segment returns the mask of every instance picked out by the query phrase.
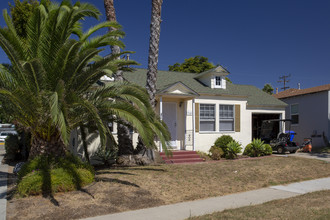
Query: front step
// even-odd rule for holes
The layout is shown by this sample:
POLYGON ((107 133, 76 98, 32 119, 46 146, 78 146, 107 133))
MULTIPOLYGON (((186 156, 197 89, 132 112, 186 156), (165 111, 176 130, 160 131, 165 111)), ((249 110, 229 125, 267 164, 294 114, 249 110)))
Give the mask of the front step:
POLYGON ((160 153, 161 158, 165 161, 166 164, 186 163, 197 163, 204 162, 204 160, 194 151, 172 151, 172 156, 166 157, 165 153, 163 152, 160 153))

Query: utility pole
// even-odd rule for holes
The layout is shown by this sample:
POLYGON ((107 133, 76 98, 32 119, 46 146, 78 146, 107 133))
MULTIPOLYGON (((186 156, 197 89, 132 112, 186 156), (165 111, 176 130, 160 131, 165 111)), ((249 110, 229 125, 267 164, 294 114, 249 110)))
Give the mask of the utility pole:
POLYGON ((285 90, 291 87, 287 86, 286 87, 286 83, 290 81, 290 80, 287 79, 292 75, 290 74, 288 75, 284 75, 278 78, 281 80, 277 81, 277 82, 285 84, 284 85, 281 89, 285 90))

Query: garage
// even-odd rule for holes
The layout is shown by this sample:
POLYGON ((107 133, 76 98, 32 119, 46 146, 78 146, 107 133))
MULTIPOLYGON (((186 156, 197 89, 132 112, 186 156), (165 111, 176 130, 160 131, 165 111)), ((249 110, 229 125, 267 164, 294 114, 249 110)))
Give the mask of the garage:
MULTIPOLYGON (((262 121, 267 120, 277 119, 281 119, 281 114, 273 114, 257 113, 253 113, 252 116, 252 140, 255 139, 260 138, 261 134, 261 131, 262 121)), ((271 131, 271 133, 276 134, 278 134, 280 130, 280 126, 278 123, 278 126, 273 126, 275 127, 273 131, 271 131)))

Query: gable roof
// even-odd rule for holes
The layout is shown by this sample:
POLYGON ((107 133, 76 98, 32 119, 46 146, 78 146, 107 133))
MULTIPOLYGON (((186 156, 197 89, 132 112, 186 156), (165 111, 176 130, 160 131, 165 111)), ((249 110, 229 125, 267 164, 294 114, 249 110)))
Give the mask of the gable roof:
MULTIPOLYGON (((198 80, 195 73, 176 72, 166 71, 161 71, 159 70, 157 74, 157 81, 156 83, 157 93, 160 93, 178 82, 180 82, 191 90, 195 92, 199 95, 232 96, 232 97, 245 98, 247 101, 249 106, 274 106, 285 107, 287 104, 253 86, 249 85, 241 85, 233 84, 228 82, 225 89, 213 89, 205 85, 198 80)), ((147 69, 140 69, 136 68, 131 72, 124 72, 123 77, 128 81, 139 85, 145 88, 146 81, 147 69)))
POLYGON ((296 96, 309 94, 316 93, 324 91, 326 91, 330 90, 330 84, 325 84, 327 85, 318 86, 310 88, 304 89, 289 89, 281 92, 277 94, 272 95, 278 99, 285 98, 296 96))
POLYGON ((220 76, 227 76, 229 73, 225 68, 219 65, 219 66, 216 67, 211 69, 198 74, 195 74, 195 78, 200 78, 209 74, 212 74, 220 76))

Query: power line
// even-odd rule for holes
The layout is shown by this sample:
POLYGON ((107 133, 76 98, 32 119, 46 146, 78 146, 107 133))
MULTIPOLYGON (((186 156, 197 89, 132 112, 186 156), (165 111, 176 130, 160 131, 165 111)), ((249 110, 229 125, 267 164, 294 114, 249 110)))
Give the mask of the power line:
POLYGON ((279 77, 280 80, 276 82, 281 83, 282 83, 285 85, 280 89, 285 90, 289 88, 291 87, 287 86, 286 87, 286 82, 287 84, 290 80, 287 79, 292 76, 291 75, 291 74, 287 75, 284 75, 279 77))

